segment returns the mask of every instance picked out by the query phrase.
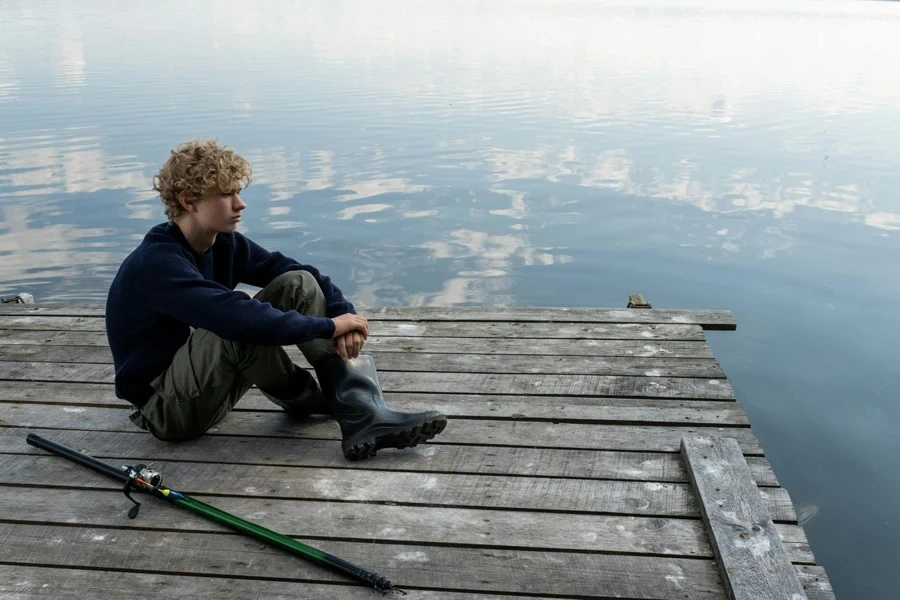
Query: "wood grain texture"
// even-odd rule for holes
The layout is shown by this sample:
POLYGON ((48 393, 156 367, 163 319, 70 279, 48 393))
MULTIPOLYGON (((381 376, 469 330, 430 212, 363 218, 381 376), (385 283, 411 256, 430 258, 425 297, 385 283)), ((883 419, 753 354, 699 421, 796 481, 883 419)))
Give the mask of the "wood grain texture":
MULTIPOLYGON (((373 307, 359 306, 356 310, 370 320, 477 321, 507 322, 513 321, 550 322, 629 323, 688 324, 699 325, 706 329, 735 329, 736 325, 733 314, 726 310, 661 309, 639 310, 598 308, 536 307, 373 307)), ((106 314, 101 306, 53 305, 36 304, 21 308, 0 305, 0 315, 58 316, 71 315, 100 317, 106 314)))
MULTIPOLYGON (((705 336, 702 328, 697 325, 650 324, 644 323, 578 323, 430 321, 374 321, 370 322, 370 336, 427 338, 520 339, 621 340, 653 341, 662 340, 705 341, 705 336)), ((105 321, 103 317, 74 317, 43 315, 3 314, 0 307, 0 330, 5 335, 19 335, 24 332, 46 334, 45 339, 71 332, 75 334, 102 333, 105 337, 105 321)))
MULTIPOLYGON (((669 453, 547 449, 530 447, 494 447, 427 444, 401 452, 381 452, 374 461, 360 461, 353 464, 353 469, 385 471, 396 470, 427 473, 437 472, 467 474, 550 477, 688 483, 680 455, 669 453)), ((341 454, 339 440, 297 439, 285 444, 284 439, 252 436, 203 436, 189 442, 175 444, 163 442, 136 428, 128 432, 0 427, 0 454, 36 454, 40 452, 25 443, 26 432, 33 432, 103 459, 118 459, 125 448, 144 461, 189 461, 254 465, 346 468, 348 464, 341 454)), ((758 485, 777 486, 778 482, 765 457, 746 457, 758 485)))
MULTIPOLYGON (((389 472, 278 466, 274 467, 219 464, 169 462, 159 461, 153 465, 174 488, 189 494, 220 494, 302 499, 385 503, 462 508, 515 509, 539 511, 667 517, 699 517, 700 513, 688 484, 551 478, 412 473, 396 471, 389 472)), ((91 487, 97 489, 121 489, 101 475, 86 470, 73 480, 71 463, 57 457, 46 455, 0 455, 0 484, 58 485, 62 487, 91 487)), ((773 519, 796 525, 796 516, 788 494, 783 488, 766 488, 760 492, 773 519)), ((120 460, 128 462, 146 457, 121 456, 120 460)))
MULTIPOLYGON (((429 409, 436 409, 451 417, 526 420, 561 422, 656 424, 748 426, 749 421, 743 407, 735 401, 683 400, 632 398, 458 394, 385 392, 385 398, 388 405, 398 410, 418 412, 429 409)), ((72 384, 51 382, 5 381, 0 388, 0 402, 79 405, 102 407, 127 408, 130 404, 114 396, 112 385, 106 384, 72 384)), ((240 401, 235 410, 272 411, 280 413, 281 409, 266 398, 255 388, 251 388, 240 401)))
MULTIPOLYGON (((374 352, 485 354, 544 355, 678 358, 714 358, 711 348, 705 341, 689 341, 645 338, 641 339, 562 339, 543 337, 530 338, 522 337, 513 338, 413 336, 401 336, 375 335, 371 333, 364 348, 374 352)), ((52 331, 0 329, 0 347, 7 346, 7 353, 21 353, 27 350, 14 346, 109 346, 105 332, 56 330, 52 331)), ((295 346, 284 346, 290 353, 295 346)))
MULTIPOLYGON (((435 589, 483 593, 520 593, 602 598, 615 597, 682 600, 686 590, 695 598, 721 599, 722 586, 711 560, 518 550, 448 547, 300 539, 341 558, 388 576, 399 587, 435 589), (682 577, 677 586, 670 578, 674 573, 682 577)), ((0 547, 0 562, 151 572, 175 571, 184 574, 230 577, 276 578, 306 583, 347 582, 347 578, 244 536, 120 529, 67 527, 0 523, 0 538, 10 541, 0 547), (128 563, 122 563, 122 553, 127 551, 128 563)))
MULTIPOLYGON (((510 394, 669 398, 729 400, 735 397, 728 380, 697 378, 610 376, 554 374, 539 374, 450 373, 379 371, 379 379, 384 391, 432 393, 510 394)), ((112 364, 53 363, 36 362, 0 361, 0 380, 37 381, 60 381, 76 383, 111 383, 115 378, 112 364)))
MULTIPOLYGON (((293 581, 248 579, 134 572, 126 571, 102 571, 62 568, 24 566, 18 565, 0 565, 0 593, 18 599, 23 597, 44 600, 84 600, 86 591, 95 599, 146 600, 148 592, 162 598, 187 598, 203 600, 239 600, 256 597, 272 600, 297 600, 299 592, 304 600, 356 600, 372 596, 356 585, 343 585, 304 583, 301 588, 293 581)), ((835 597, 823 568, 797 566, 798 575, 806 588, 810 600, 834 600, 835 597)), ((419 588, 414 590, 415 600, 519 600, 522 596, 487 593, 439 591, 419 588)), ((551 600, 547 597, 529 596, 530 600, 551 600)), ((554 600, 573 600, 564 596, 554 596, 554 600)))
POLYGON ((768 600, 774 598, 805 600, 806 595, 776 531, 772 520, 744 461, 736 440, 689 436, 682 440, 682 452, 691 481, 691 486, 700 505, 703 520, 708 530, 726 589, 733 600, 768 600))
POLYGON ((679 378, 543 374, 539 376, 520 374, 407 373, 399 372, 384 372, 379 378, 385 390, 403 392, 501 394, 630 397, 689 399, 734 400, 734 393, 728 380, 679 378))
MULTIPOLYGON (((425 372, 555 374, 620 375, 628 376, 725 378, 719 363, 713 359, 654 357, 630 357, 570 356, 498 354, 477 354, 372 352, 379 369, 391 371, 425 372)), ((0 346, 0 361, 63 363, 112 364, 113 358, 108 346, 70 346, 16 345, 12 346, 0 346)), ((312 367, 298 349, 291 347, 286 351, 295 363, 307 369, 312 367)))
MULTIPOLYGON (((666 452, 679 452, 681 438, 688 435, 727 436, 740 440, 742 449, 749 455, 762 455, 762 448, 749 427, 713 427, 563 423, 453 418, 444 431, 432 444, 450 444, 542 447, 572 449, 666 452)), ((23 428, 32 427, 113 431, 133 431, 137 427, 128 419, 131 409, 25 404, 0 402, 0 426, 23 428)), ((323 417, 293 419, 279 411, 242 411, 231 413, 207 431, 206 435, 242 435, 286 438, 341 439, 340 428, 335 420, 323 417)))
MULTIPOLYGON (((698 519, 680 519, 600 515, 550 514, 524 511, 442 508, 438 520, 432 507, 398 506, 378 504, 219 496, 209 500, 219 508, 242 518, 294 537, 397 542, 436 545, 478 546, 544 550, 580 551, 713 558, 703 522, 698 519)), ((166 519, 123 519, 127 506, 121 493, 108 491, 0 487, 0 521, 124 528, 133 528, 202 532, 230 530, 187 511, 169 510, 166 503, 153 499, 141 510, 165 513, 166 519)), ((801 527, 779 523, 776 528, 793 561, 813 564, 814 560, 801 527)))
MULTIPOLYGON (((125 570, 89 570, 60 567, 40 567, 16 565, 0 565, 0 598, 15 600, 33 599, 44 600, 84 600, 88 598, 99 600, 143 600, 162 598, 200 600, 241 600, 262 598, 269 600, 364 600, 374 598, 372 591, 353 583, 346 584, 334 582, 326 584, 293 581, 201 576, 132 572, 125 570)), ((417 589, 412 592, 417 600, 521 600, 521 596, 487 593, 438 591, 425 589, 417 589)), ((551 600, 545 597, 534 597, 533 600, 551 600)))
MULTIPOLYGON (((339 427, 329 419, 291 420, 253 388, 230 416, 201 438, 177 444, 158 441, 126 420, 132 408, 113 394, 111 362, 100 305, 0 306, 0 539, 14 541, 0 551, 0 569, 42 581, 39 587, 20 577, 16 585, 30 597, 69 598, 68 581, 83 581, 95 598, 129 597, 106 582, 127 579, 168 595, 214 598, 265 596, 351 598, 366 590, 288 558, 152 498, 135 522, 123 517, 128 505, 115 483, 88 471, 73 479, 71 465, 23 443, 30 430, 111 462, 152 461, 173 487, 383 573, 427 599, 598 598, 722 598, 726 595, 680 449, 682 437, 736 437, 758 498, 775 522, 771 527, 808 598, 834 598, 824 570, 818 567, 786 491, 780 487, 744 412, 705 339, 703 329, 735 328, 729 311, 511 308, 359 308, 370 321, 369 351, 374 352, 387 402, 399 410, 439 409, 451 418, 447 430, 431 443, 403 451, 383 450, 374 460, 350 464, 341 457, 339 427), (172 515, 163 521, 141 519, 152 511, 172 515), (182 549, 169 557, 165 553, 174 540, 182 549)), ((296 364, 309 368, 298 349, 285 347, 296 364)))

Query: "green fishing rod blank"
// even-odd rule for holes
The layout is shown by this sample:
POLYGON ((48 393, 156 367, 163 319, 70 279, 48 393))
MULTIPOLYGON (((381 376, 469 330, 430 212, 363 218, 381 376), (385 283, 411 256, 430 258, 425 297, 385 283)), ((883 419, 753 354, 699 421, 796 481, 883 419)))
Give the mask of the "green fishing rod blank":
POLYGON ((140 504, 130 496, 130 491, 138 491, 152 495, 262 541, 319 565, 327 567, 373 587, 375 591, 385 594, 395 592, 406 595, 406 592, 396 587, 387 579, 349 562, 284 535, 242 519, 177 491, 161 486, 161 475, 142 464, 117 468, 93 457, 30 432, 26 439, 27 443, 67 459, 124 483, 123 493, 136 505, 128 512, 131 519, 137 516, 140 504))

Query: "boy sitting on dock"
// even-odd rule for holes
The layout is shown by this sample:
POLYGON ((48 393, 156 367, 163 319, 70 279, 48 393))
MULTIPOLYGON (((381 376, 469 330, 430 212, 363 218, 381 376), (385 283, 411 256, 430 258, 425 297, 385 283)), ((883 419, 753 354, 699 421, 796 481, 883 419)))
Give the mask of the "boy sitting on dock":
POLYGON ((115 394, 136 406, 130 420, 161 440, 180 441, 200 436, 227 415, 252 385, 294 418, 314 414, 333 415, 341 426, 343 455, 350 461, 373 456, 379 448, 409 448, 434 437, 444 429, 447 420, 438 410, 407 414, 386 407, 371 353, 360 351, 368 336, 368 324, 330 279, 315 269, 276 252, 271 253, 236 231, 245 204, 239 194, 251 181, 251 166, 245 158, 213 141, 196 140, 178 145, 153 180, 154 189, 159 192, 169 222, 154 226, 121 265, 111 285, 106 306, 106 329, 115 365, 115 394), (282 346, 295 343, 315 370, 320 386, 308 371, 294 364, 282 346), (263 288, 253 298, 234 290, 239 282, 263 288))

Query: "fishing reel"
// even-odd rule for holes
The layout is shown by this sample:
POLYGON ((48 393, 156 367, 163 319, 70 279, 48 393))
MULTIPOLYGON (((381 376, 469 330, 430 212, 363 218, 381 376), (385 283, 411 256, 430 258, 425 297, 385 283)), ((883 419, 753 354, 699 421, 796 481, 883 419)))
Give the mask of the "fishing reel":
POLYGON ((156 471, 151 469, 145 465, 140 464, 133 467, 126 465, 122 466, 130 478, 146 482, 151 487, 155 488, 160 486, 162 479, 161 474, 156 471))
POLYGON ((128 517, 133 519, 137 516, 141 504, 130 496, 131 489, 139 490, 158 490, 162 480, 161 474, 154 470, 143 464, 139 464, 134 466, 124 465, 121 468, 126 472, 128 479, 123 489, 123 494, 136 505, 129 510, 128 517))

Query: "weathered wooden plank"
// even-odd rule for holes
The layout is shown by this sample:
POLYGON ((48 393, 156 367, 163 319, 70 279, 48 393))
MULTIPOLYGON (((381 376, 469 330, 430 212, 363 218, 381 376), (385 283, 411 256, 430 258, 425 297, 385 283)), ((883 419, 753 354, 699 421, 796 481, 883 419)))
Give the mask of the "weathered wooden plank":
MULTIPOLYGON (((682 600, 687 591, 691 598, 721 598, 722 588, 711 560, 576 553, 385 544, 302 539, 330 553, 388 576, 397 585, 404 588, 434 588, 459 591, 544 594, 590 598, 668 598, 682 600), (674 572, 683 578, 676 584, 671 578, 674 572)), ((95 528, 40 526, 21 524, 0 524, 0 537, 12 541, 0 547, 0 560, 8 564, 31 564, 154 572, 176 571, 182 574, 289 579, 300 582, 348 582, 348 578, 242 536, 95 528), (121 552, 127 547, 128 563, 123 566, 121 552)))
MULTIPOLYGON (((724 374, 716 359, 667 358, 653 357, 539 356, 496 354, 458 354, 440 353, 372 352, 380 370, 419 372, 566 374, 665 377, 725 378, 724 374)), ((68 346, 16 345, 12 346, 0 346, 0 361, 95 364, 113 364, 112 354, 108 347, 94 346, 68 346)), ((286 350, 295 363, 308 369, 312 368, 298 348, 292 347, 286 350)))
MULTIPOLYGON (((439 545, 483 546, 558 551, 587 551, 713 558, 702 520, 594 515, 579 515, 496 510, 394 506, 377 504, 218 496, 207 500, 222 510, 293 537, 320 538, 439 545)), ((176 530, 184 532, 230 532, 225 526, 217 525, 193 513, 172 509, 159 501, 147 503, 141 514, 154 516, 144 519, 127 520, 128 503, 119 492, 10 487, 0 487, 0 521, 104 527, 176 530)), ((788 536, 794 536, 799 526, 783 525, 788 536)), ((798 555, 803 562, 811 562, 809 552, 798 555)))
MULTIPOLYGON (((491 475, 524 475, 546 477, 647 481, 687 483, 687 477, 680 455, 663 453, 548 449, 528 447, 495 447, 428 444, 400 452, 383 452, 375 460, 354 462, 353 469, 393 470, 491 475)), ((40 453, 24 442, 28 431, 107 460, 117 458, 125 447, 144 462, 169 460, 256 465, 346 468, 348 464, 340 452, 340 442, 336 440, 293 440, 288 444, 281 438, 238 436, 203 436, 189 442, 175 444, 164 442, 138 430, 119 432, 0 427, 0 453, 40 453)), ((746 457, 757 483, 764 486, 778 486, 778 482, 765 457, 746 457)))
MULTIPOLYGON (((63 568, 37 567, 17 565, 0 565, 0 594, 16 600, 27 598, 58 600, 83 600, 86 596, 99 599, 134 600, 146 600, 149 590, 157 597, 214 600, 225 600, 258 597, 270 600, 296 600, 298 593, 297 583, 290 581, 197 576, 63 568)), ((304 583, 302 589, 303 600, 356 600, 360 598, 360 586, 304 583)), ((835 600, 823 568, 797 566, 798 574, 807 589, 809 600, 835 600)), ((415 589, 416 600, 518 600, 521 596, 415 589)), ((532 600, 551 600, 546 597, 528 596, 532 600)), ((554 596, 554 600, 572 600, 561 596, 554 596)))
MULTIPOLYGON (((666 340, 705 341, 705 336, 701 327, 697 325, 650 324, 634 323, 572 323, 435 321, 370 321, 370 337, 426 337, 495 339, 500 338, 616 340, 638 340, 643 341, 666 340)), ((5 332, 44 331, 50 336, 67 332, 80 333, 105 332, 105 322, 102 317, 78 318, 58 316, 47 316, 43 317, 15 315, 0 316, 0 329, 5 332)))
POLYGON ((544 374, 538 375, 509 374, 428 373, 379 372, 379 380, 386 391, 406 392, 500 394, 629 397, 732 400, 735 396, 728 380, 683 378, 571 375, 544 374))
MULTIPOLYGON (((713 556, 703 524, 699 519, 681 519, 545 513, 517 511, 441 508, 437 519, 434 508, 360 503, 284 500, 265 498, 217 497, 211 500, 220 509, 294 537, 381 541, 401 543, 480 546, 548 550, 611 552, 709 558, 713 556)), ((105 527, 156 529, 202 532, 230 530, 187 511, 172 511, 162 502, 147 504, 143 513, 165 511, 165 519, 122 519, 129 507, 118 492, 0 486, 0 521, 105 527)), ((776 528, 793 562, 815 563, 802 527, 780 523, 776 528)))
POLYGON ((732 312, 727 310, 656 309, 639 311, 619 309, 568 307, 564 308, 549 307, 472 307, 360 307, 360 313, 373 320, 434 320, 507 321, 623 323, 697 324, 706 329, 735 329, 736 325, 732 312))
POLYGON ((0 361, 33 362, 58 362, 62 363, 111 364, 113 359, 110 348, 106 346, 73 346, 38 344, 0 345, 0 361))
MULTIPOLYGON (((239 495, 263 497, 389 503, 460 508, 517 509, 540 511, 670 517, 699 517, 698 508, 688 485, 670 483, 451 474, 365 471, 346 468, 333 469, 277 466, 256 466, 183 462, 154 462, 154 466, 172 487, 189 494, 239 495)), ((115 483, 101 475, 86 471, 73 479, 70 462, 52 456, 31 454, 27 455, 0 455, 0 484, 54 485, 75 488, 120 489, 115 483)), ((774 520, 796 523, 796 516, 788 494, 783 488, 766 488, 760 491, 774 520)), ((120 456, 123 463, 135 460, 132 456, 120 456)))
POLYGON ((0 328, 6 329, 39 331, 43 330, 94 331, 105 332, 105 320, 101 317, 87 316, 81 317, 59 316, 45 316, 31 315, 25 316, 14 313, 0 316, 0 328))
MULTIPOLYGON (((617 422, 645 425, 706 425, 749 426, 749 421, 741 404, 731 401, 683 400, 679 401, 637 398, 591 398, 544 396, 505 396, 460 394, 451 396, 439 394, 387 393, 385 397, 387 404, 399 410, 416 412, 432 409, 440 410, 443 414, 456 418, 479 418, 566 422, 606 423, 613 424, 617 422)), ((238 406, 243 410, 281 410, 254 388, 247 393, 238 406)))
POLYGON ((825 570, 823 567, 815 566, 797 565, 795 569, 809 600, 834 600, 835 595, 825 570))
MULTIPOLYGON (((711 348, 705 341, 659 340, 645 339, 579 339, 523 338, 509 339, 478 337, 444 337, 376 336, 370 334, 364 349, 377 352, 456 353, 550 355, 585 356, 624 356, 670 358, 714 358, 711 348)), ((109 346, 105 332, 55 331, 0 329, 0 346, 109 346)), ((13 348, 11 352, 24 350, 13 348)), ((289 352, 295 347, 287 346, 289 352)))
MULTIPOLYGON (((432 393, 443 393, 598 396, 728 400, 734 398, 733 390, 727 380, 690 378, 547 374, 440 373, 379 371, 379 380, 384 391, 432 393)), ((61 381, 77 383, 90 383, 113 382, 114 370, 111 364, 90 364, 0 361, 0 380, 49 381, 61 381)))
MULTIPOLYGON (((439 352, 435 353, 402 351, 399 345, 391 351, 383 352, 366 345, 366 349, 372 352, 381 368, 389 370, 460 372, 537 373, 606 374, 643 375, 652 370, 663 376, 688 377, 725 377, 714 358, 673 357, 661 354, 654 346, 643 344, 648 350, 640 351, 641 355, 623 356, 581 356, 569 353, 561 343, 557 348, 559 355, 543 348, 543 340, 516 340, 520 350, 530 350, 511 354, 481 353, 474 343, 468 353, 439 352)), ((0 345, 0 361, 22 361, 108 364, 113 361, 109 347, 92 345, 84 346, 36 344, 0 345)), ((295 346, 284 348, 295 362, 306 367, 311 366, 295 346)), ((633 342, 606 341, 609 345, 633 342)), ((431 338, 432 342, 451 338, 431 338)))
MULTIPOLYGON (((385 397, 387 404, 398 410, 417 412, 434 408, 451 417, 529 420, 560 422, 626 422, 651 425, 676 424, 747 426, 749 422, 743 407, 735 401, 678 400, 635 398, 532 396, 507 396, 464 394, 428 394, 386 392, 385 397)), ((107 384, 72 384, 49 382, 6 381, 0 388, 0 401, 22 403, 78 405, 123 408, 131 405, 114 396, 112 387, 107 384)), ((255 388, 251 388, 240 401, 235 410, 282 411, 255 388)))
POLYGON ((105 314, 105 305, 100 303, 88 303, 49 302, 45 303, 36 303, 27 305, 19 304, 0 304, 0 315, 17 315, 21 314, 36 315, 92 316, 95 317, 103 317, 105 314))
MULTIPOLYGON (((146 573, 128 571, 0 565, 0 597, 11 600, 47 599, 52 600, 82 600, 89 598, 100 600, 146 600, 150 598, 186 598, 201 600, 242 600, 248 598, 265 598, 269 600, 297 600, 299 596, 304 600, 358 600, 372 596, 370 591, 365 597, 366 590, 355 584, 322 584, 288 581, 146 573)), ((414 591, 416 600, 521 600, 521 596, 464 592, 452 592, 418 589, 414 591)), ((532 600, 551 600, 536 597, 532 600)))
MULTIPOLYGON (((662 309, 640 310, 576 307, 489 307, 474 306, 468 307, 369 307, 359 306, 356 310, 370 320, 471 321, 501 321, 623 323, 694 324, 707 329, 734 329, 736 324, 732 312, 727 310, 687 309, 662 309)), ((40 305, 36 304, 21 308, 0 306, 0 315, 12 314, 47 315, 67 315, 104 316, 103 307, 96 306, 83 308, 72 305, 40 305)))
MULTIPOLYGON (((763 450, 750 428, 637 425, 620 425, 462 419, 451 419, 442 434, 429 443, 440 444, 465 444, 564 448, 573 449, 666 452, 678 452, 682 437, 688 435, 729 436, 739 440, 744 451, 751 455, 763 455, 763 450)), ((7 403, 0 403, 0 426, 23 428, 34 427, 112 431, 132 431, 137 428, 128 419, 131 409, 7 403)), ((340 430, 336 420, 323 418, 293 419, 278 411, 242 411, 232 413, 209 430, 206 435, 245 435, 288 438, 341 439, 340 430)))
POLYGON ((787 598, 801 600, 806 598, 803 588, 780 540, 736 441, 729 439, 714 439, 706 437, 686 436, 682 441, 682 452, 696 497, 699 501, 704 522, 707 526, 721 574, 730 598, 737 600, 767 600, 773 598, 787 598))
POLYGON ((79 331, 27 329, 0 329, 0 344, 5 346, 14 345, 75 345, 108 346, 108 339, 105 332, 89 331, 79 331))

